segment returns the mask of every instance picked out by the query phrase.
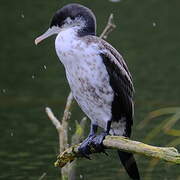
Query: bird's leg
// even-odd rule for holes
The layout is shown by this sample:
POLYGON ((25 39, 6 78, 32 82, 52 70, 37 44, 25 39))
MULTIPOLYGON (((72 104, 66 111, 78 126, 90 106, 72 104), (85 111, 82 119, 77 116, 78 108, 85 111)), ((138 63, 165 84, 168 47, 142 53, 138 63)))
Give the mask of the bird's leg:
POLYGON ((88 137, 93 136, 95 135, 98 129, 98 126, 95 124, 91 123, 91 127, 90 132, 88 136, 88 137))
POLYGON ((105 131, 100 134, 95 136, 92 140, 91 144, 96 151, 97 152, 102 152, 106 154, 107 156, 107 154, 104 149, 105 149, 103 145, 103 140, 105 139, 105 135, 106 137, 109 133, 111 126, 111 121, 108 121, 106 127, 105 131))
POLYGON ((91 123, 91 127, 90 132, 88 136, 81 144, 78 150, 79 150, 79 151, 82 155, 83 156, 89 159, 90 159, 89 154, 91 154, 90 147, 90 145, 93 139, 94 138, 98 128, 99 127, 95 124, 91 123))

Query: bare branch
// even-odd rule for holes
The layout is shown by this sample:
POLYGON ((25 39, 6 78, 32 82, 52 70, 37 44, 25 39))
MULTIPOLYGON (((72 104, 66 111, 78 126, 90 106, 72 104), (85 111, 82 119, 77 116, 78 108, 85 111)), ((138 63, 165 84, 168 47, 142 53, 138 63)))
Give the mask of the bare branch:
MULTIPOLYGON (((118 149, 123 151, 135 153, 140 154, 145 156, 160 159, 169 162, 177 164, 180 164, 180 154, 175 148, 171 147, 159 147, 153 146, 136 141, 131 140, 121 136, 107 136, 103 142, 103 145, 108 149, 118 149)), ((78 150, 80 144, 71 147, 67 149, 62 153, 59 155, 57 161, 55 162, 55 166, 57 167, 61 167, 65 166, 68 162, 71 162, 77 158, 81 157, 81 155, 78 150)), ((91 148, 91 153, 93 153, 95 152, 93 148, 91 148)))
POLYGON ((52 122, 58 131, 58 132, 62 130, 62 124, 60 122, 55 116, 52 111, 49 107, 46 107, 45 110, 49 118, 52 122))
POLYGON ((112 32, 116 27, 116 26, 113 21, 114 19, 113 18, 113 14, 111 13, 108 20, 107 24, 100 36, 100 38, 107 39, 108 36, 110 32, 112 32))
POLYGON ((73 102, 73 96, 71 92, 70 92, 68 96, 65 108, 62 120, 62 125, 63 123, 63 122, 67 121, 70 117, 71 113, 70 115, 70 109, 73 102))
POLYGON ((47 174, 45 171, 40 177, 38 180, 41 180, 45 179, 45 178, 47 174))

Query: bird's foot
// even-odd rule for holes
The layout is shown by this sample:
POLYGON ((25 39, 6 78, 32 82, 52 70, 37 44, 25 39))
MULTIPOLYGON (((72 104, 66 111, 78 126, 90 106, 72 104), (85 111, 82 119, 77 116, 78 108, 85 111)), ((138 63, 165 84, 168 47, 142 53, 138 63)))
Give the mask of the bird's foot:
POLYGON ((97 135, 92 139, 91 146, 94 148, 95 152, 100 153, 101 153, 101 152, 106 154, 107 155, 108 155, 105 150, 105 148, 103 144, 103 141, 108 134, 109 133, 103 132, 101 134, 97 135))
POLYGON ((80 146, 79 149, 78 149, 81 155, 89 159, 90 159, 90 156, 89 156, 91 153, 91 151, 98 153, 101 153, 102 152, 106 154, 107 155, 108 155, 105 151, 105 149, 103 145, 103 141, 106 135, 109 135, 105 132, 102 133, 98 135, 93 135, 87 136, 89 137, 85 139, 80 146))
POLYGON ((95 136, 96 135, 91 135, 89 136, 83 141, 78 149, 81 155, 87 158, 88 159, 90 159, 90 156, 89 155, 91 154, 90 147, 92 140, 95 136))

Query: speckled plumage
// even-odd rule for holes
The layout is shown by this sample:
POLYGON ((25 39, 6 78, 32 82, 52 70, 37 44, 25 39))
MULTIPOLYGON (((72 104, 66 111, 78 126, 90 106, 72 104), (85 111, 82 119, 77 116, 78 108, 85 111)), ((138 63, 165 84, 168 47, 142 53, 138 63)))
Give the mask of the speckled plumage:
POLYGON ((56 39, 56 47, 59 45, 60 48, 56 48, 56 50, 60 60, 63 64, 65 68, 67 78, 74 97, 82 109, 89 118, 96 124, 105 129, 105 124, 111 117, 111 103, 113 99, 113 91, 109 84, 109 79, 108 74, 100 56, 99 57, 99 52, 97 44, 93 43, 90 44, 85 41, 82 41, 81 38, 75 36, 75 32, 68 32, 74 30, 66 30, 59 34, 56 39))
MULTIPOLYGON (((90 119, 95 124, 105 129, 107 121, 112 120, 112 104, 114 97, 114 92, 110 84, 110 81, 108 73, 102 58, 100 55, 102 53, 107 54, 111 59, 120 69, 129 82, 131 91, 133 88, 131 79, 126 70, 122 67, 121 63, 124 63, 124 66, 127 68, 124 62, 120 58, 120 63, 116 58, 111 52, 111 51, 115 52, 115 50, 106 42, 97 37, 93 36, 78 37, 76 28, 72 28, 70 29, 66 29, 59 33, 56 39, 55 46, 56 44, 56 51, 60 60, 63 64, 65 68, 67 79, 73 94, 77 102, 81 108, 90 119)), ((124 117, 122 117, 121 120, 112 122, 111 127, 110 133, 117 135, 124 135, 126 126, 126 122, 124 117)), ((117 53, 116 56, 122 57, 117 53)), ((118 110, 121 111, 121 109, 118 110)))

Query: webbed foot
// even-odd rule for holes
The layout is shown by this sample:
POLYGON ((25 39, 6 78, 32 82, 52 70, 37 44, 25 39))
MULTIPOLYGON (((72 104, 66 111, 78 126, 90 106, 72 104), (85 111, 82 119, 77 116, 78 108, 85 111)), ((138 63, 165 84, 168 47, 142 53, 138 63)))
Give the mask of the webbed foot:
POLYGON ((82 155, 83 156, 89 159, 90 159, 91 149, 93 149, 93 152, 97 152, 98 153, 102 152, 106 154, 107 155, 108 155, 105 151, 105 149, 103 145, 103 141, 105 137, 107 134, 108 133, 104 132, 98 135, 92 135, 85 139, 82 143, 79 148, 79 151, 82 155))
POLYGON ((102 152, 106 154, 107 155, 109 155, 105 152, 105 148, 103 144, 103 141, 108 134, 109 133, 103 132, 100 134, 95 136, 92 140, 91 145, 95 150, 95 152, 100 153, 102 152))
POLYGON ((91 135, 89 136, 83 141, 78 149, 80 153, 80 154, 88 159, 90 159, 90 156, 89 155, 91 154, 90 147, 92 140, 93 139, 95 135, 91 135))

